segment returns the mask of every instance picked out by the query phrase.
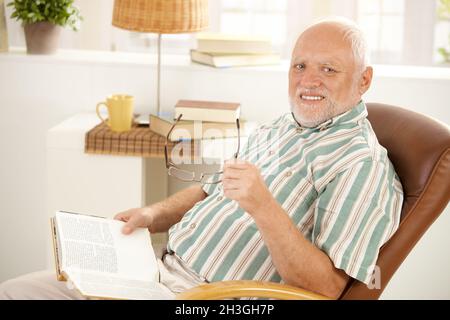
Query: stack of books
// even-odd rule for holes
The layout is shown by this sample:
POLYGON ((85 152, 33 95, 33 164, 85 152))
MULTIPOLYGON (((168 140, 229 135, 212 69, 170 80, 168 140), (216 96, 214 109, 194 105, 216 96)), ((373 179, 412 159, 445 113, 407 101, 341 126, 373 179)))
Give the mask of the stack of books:
POLYGON ((195 62, 219 68, 243 66, 250 66, 276 64, 280 63, 280 58, 279 54, 273 52, 270 39, 263 37, 258 37, 242 36, 219 34, 199 34, 197 37, 197 48, 191 51, 191 60, 195 62))
MULTIPOLYGON (((236 119, 240 118, 240 103, 208 101, 179 100, 175 106, 174 117, 161 117, 154 115, 150 115, 150 130, 165 137, 169 132, 179 115, 182 114, 182 118, 177 124, 169 137, 170 142, 171 141, 209 139, 232 138, 238 136, 236 123, 236 119)), ((244 120, 240 120, 240 132, 241 136, 246 136, 256 127, 256 123, 248 122, 244 120)))

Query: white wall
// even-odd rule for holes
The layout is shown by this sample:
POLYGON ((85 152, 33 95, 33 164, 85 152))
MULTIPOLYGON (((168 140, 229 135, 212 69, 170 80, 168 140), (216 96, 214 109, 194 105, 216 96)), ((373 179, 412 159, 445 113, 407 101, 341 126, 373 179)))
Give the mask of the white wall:
MULTIPOLYGON (((27 272, 44 268, 46 263, 45 246, 49 231, 45 201, 45 179, 46 175, 45 140, 47 130, 69 116, 82 111, 93 111, 97 102, 112 92, 125 92, 135 95, 137 112, 155 112, 155 56, 143 55, 67 51, 54 56, 27 56, 22 53, 0 54, 0 154, 0 281, 27 272)), ((180 58, 164 57, 162 79, 162 106, 168 111, 178 99, 201 99, 241 101, 244 118, 259 121, 269 120, 289 110, 287 96, 287 65, 272 67, 219 70, 197 65, 190 65, 188 57, 180 58)), ((450 222, 449 207, 433 226, 395 276, 383 297, 388 298, 450 298, 450 253, 448 249, 450 238, 447 229, 450 222)), ((435 117, 448 124, 450 120, 448 93, 450 86, 450 69, 414 68, 397 68, 380 66, 375 69, 375 80, 366 100, 400 105, 435 117)))

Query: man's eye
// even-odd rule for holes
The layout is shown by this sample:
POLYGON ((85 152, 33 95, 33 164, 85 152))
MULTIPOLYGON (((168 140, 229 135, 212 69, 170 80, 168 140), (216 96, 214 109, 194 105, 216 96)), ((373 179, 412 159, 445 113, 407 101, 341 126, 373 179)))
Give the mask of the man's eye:
POLYGON ((295 67, 294 68, 297 70, 303 70, 305 68, 304 64, 297 64, 293 66, 295 67))
POLYGON ((334 68, 328 67, 324 67, 323 70, 324 72, 329 73, 334 73, 337 71, 333 69, 334 68))

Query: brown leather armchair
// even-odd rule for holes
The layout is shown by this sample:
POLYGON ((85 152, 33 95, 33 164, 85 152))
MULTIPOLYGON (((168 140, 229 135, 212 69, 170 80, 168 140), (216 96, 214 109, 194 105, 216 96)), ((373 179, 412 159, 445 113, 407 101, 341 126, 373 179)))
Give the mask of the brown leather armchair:
MULTIPOLYGON (((388 154, 403 185, 404 191, 404 199, 399 229, 381 249, 377 262, 381 275, 381 289, 369 289, 365 284, 351 279, 339 299, 378 299, 395 272, 425 232, 446 207, 450 198, 450 131, 448 126, 426 116, 398 107, 374 103, 368 103, 368 117, 380 143, 388 150, 388 154)), ((275 283, 255 281, 224 281, 199 286, 178 295, 177 299, 220 299, 238 297, 260 297, 280 299, 321 299, 325 297, 294 287, 275 283)))

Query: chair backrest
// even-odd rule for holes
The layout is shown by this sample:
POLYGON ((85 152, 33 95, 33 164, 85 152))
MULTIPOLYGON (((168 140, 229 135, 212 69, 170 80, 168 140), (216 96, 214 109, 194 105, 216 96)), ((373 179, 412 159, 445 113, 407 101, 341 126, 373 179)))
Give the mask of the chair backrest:
POLYGON ((430 226, 445 208, 450 198, 450 131, 448 126, 424 115, 394 106, 372 103, 367 103, 368 117, 380 143, 387 149, 389 157, 394 166, 403 186, 404 192, 404 199, 399 228, 387 243, 381 248, 377 262, 381 277, 381 285, 379 289, 370 289, 364 284, 358 281, 351 280, 341 296, 341 299, 378 299, 393 275, 415 245, 430 226))

